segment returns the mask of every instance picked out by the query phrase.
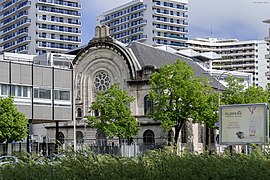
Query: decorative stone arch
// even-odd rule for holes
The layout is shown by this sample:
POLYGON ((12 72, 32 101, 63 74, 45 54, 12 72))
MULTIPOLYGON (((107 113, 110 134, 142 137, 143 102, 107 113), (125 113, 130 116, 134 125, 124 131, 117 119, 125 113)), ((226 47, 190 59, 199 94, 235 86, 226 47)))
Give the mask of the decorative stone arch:
POLYGON ((97 42, 90 42, 89 45, 79 52, 73 61, 74 66, 76 67, 81 61, 83 59, 90 53, 96 51, 96 50, 105 49, 116 52, 119 56, 121 56, 128 68, 129 72, 129 78, 132 80, 136 79, 136 72, 138 69, 138 67, 139 65, 135 63, 134 57, 132 55, 129 51, 120 45, 116 43, 111 39, 112 40, 110 40, 106 42, 99 41, 97 42))

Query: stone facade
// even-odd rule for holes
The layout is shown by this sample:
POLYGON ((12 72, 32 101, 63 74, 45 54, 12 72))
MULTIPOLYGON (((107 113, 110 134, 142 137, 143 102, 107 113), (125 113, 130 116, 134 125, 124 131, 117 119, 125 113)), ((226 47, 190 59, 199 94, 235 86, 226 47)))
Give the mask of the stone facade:
MULTIPOLYGON (((136 100, 130 105, 132 113, 140 123, 140 129, 137 136, 133 137, 133 141, 139 143, 151 143, 164 145, 168 143, 169 136, 168 132, 164 131, 159 122, 155 122, 147 117, 145 111, 145 101, 150 89, 148 82, 150 77, 153 72, 165 63, 172 64, 179 58, 185 61, 193 67, 197 76, 207 76, 210 80, 212 77, 205 73, 204 70, 190 59, 145 45, 140 43, 135 42, 128 46, 118 42, 108 36, 108 30, 106 26, 96 27, 96 35, 85 48, 72 52, 77 55, 73 62, 75 73, 75 80, 74 84, 76 97, 75 101, 76 105, 77 141, 78 146, 84 144, 95 144, 99 142, 98 132, 94 129, 87 127, 87 123, 83 117, 96 114, 94 112, 90 112, 89 108, 94 101, 96 92, 107 89, 112 84, 118 84, 124 90, 128 91, 129 95, 133 96, 136 100)), ((201 125, 188 123, 183 133, 186 138, 185 142, 182 146, 192 150, 201 151, 203 146, 204 140, 199 139, 205 135, 201 125)), ((61 124, 59 131, 62 133, 64 145, 73 145, 73 125, 70 121, 69 123, 61 124)), ((55 129, 47 126, 49 138, 53 139, 55 135, 55 129)), ((217 89, 218 83, 214 78, 212 87, 217 89)), ((107 143, 118 143, 118 140, 106 140, 107 143)))

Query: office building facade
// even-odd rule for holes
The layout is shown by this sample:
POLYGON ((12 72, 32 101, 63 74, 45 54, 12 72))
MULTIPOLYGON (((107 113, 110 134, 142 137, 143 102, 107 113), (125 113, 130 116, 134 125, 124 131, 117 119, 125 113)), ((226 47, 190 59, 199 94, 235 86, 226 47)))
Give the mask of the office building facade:
POLYGON ((0 53, 6 52, 30 54, 37 54, 39 55, 48 52, 62 53, 79 46, 81 42, 80 36, 81 34, 81 12, 80 14, 81 5, 79 0, 34 0, 30 1, 24 0, 0 0, 0 7, 0 53))
POLYGON ((197 38, 193 40, 188 40, 187 45, 192 49, 200 53, 209 52, 214 52, 221 55, 221 59, 212 61, 212 69, 221 70, 226 70, 226 71, 230 70, 244 72, 248 73, 252 73, 253 77, 252 83, 253 81, 256 86, 266 87, 269 82, 269 78, 264 74, 269 71, 269 59, 266 59, 264 55, 269 54, 269 43, 263 40, 239 41, 235 39, 228 39, 206 38, 197 38))
POLYGON ((188 2, 187 0, 133 0, 133 1, 105 12, 97 18, 98 24, 102 25, 106 25, 110 27, 110 35, 114 38, 118 40, 123 43, 129 43, 133 41, 139 41, 145 43, 149 45, 169 45, 177 49, 181 48, 186 46, 185 42, 186 42, 188 38, 187 36, 188 32, 187 28, 188 24, 188 14, 187 16, 188 8, 187 6, 188 2))

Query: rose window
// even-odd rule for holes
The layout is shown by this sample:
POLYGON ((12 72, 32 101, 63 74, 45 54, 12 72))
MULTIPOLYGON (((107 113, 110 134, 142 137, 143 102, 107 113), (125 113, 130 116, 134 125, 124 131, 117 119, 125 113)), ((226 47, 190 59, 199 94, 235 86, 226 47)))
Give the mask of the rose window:
POLYGON ((101 72, 99 72, 95 75, 94 80, 94 87, 97 92, 102 91, 106 91, 110 86, 110 78, 108 74, 109 73, 107 73, 103 71, 101 72))

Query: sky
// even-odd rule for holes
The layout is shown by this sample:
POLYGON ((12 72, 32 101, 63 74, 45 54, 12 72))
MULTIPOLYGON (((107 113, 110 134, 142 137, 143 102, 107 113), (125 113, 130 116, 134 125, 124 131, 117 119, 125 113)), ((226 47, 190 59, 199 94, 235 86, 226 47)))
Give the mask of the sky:
MULTIPOLYGON (((189 26, 188 28, 189 32, 188 36, 190 40, 198 37, 207 38, 211 37, 220 38, 230 38, 242 40, 261 40, 270 35, 269 32, 270 24, 263 23, 264 20, 270 19, 270 0, 189 0, 188 5, 189 10, 188 13, 189 16, 188 20, 189 26)), ((81 0, 82 6, 82 45, 86 44, 94 37, 94 29, 97 23, 96 18, 97 16, 110 9, 131 1, 132 0, 81 0)))

